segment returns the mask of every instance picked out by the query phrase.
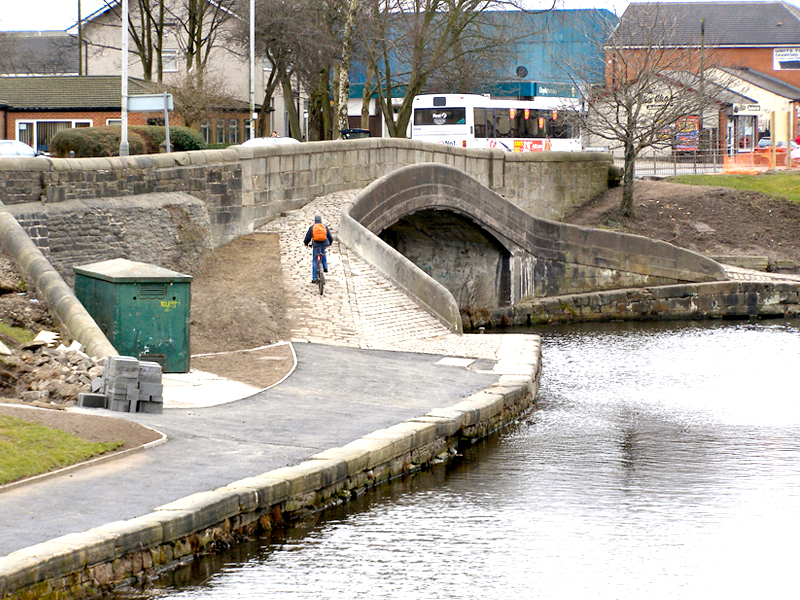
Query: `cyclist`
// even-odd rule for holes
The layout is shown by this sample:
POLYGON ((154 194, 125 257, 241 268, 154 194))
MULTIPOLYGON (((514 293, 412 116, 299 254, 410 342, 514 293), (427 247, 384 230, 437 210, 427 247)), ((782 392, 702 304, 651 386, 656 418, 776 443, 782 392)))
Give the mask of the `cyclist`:
POLYGON ((322 263, 324 272, 328 272, 326 248, 332 244, 333 240, 330 230, 327 226, 323 224, 321 216, 317 215, 314 219, 314 224, 308 230, 304 239, 304 245, 308 246, 311 245, 313 249, 312 264, 312 283, 317 284, 317 258, 321 253, 322 259, 322 263))

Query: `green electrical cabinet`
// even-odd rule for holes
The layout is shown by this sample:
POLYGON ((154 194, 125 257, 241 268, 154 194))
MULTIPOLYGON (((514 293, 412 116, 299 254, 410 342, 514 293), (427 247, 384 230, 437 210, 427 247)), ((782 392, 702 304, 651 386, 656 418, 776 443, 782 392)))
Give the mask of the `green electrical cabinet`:
POLYGON ((75 294, 121 355, 159 363, 164 373, 187 373, 190 368, 190 306, 192 277, 149 264, 122 259, 114 259, 75 267, 75 294))

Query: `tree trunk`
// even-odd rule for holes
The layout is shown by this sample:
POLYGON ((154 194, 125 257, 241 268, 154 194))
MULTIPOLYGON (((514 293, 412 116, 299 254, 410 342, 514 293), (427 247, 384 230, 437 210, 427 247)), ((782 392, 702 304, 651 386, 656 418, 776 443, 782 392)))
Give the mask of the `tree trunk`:
POLYGON ((623 190, 620 212, 623 217, 629 218, 633 218, 635 214, 633 199, 634 169, 636 155, 632 142, 626 142, 624 151, 623 190))
POLYGON ((281 80, 283 95, 289 122, 290 136, 302 142, 302 137, 297 109, 294 103, 290 79, 290 74, 286 73, 281 73, 281 80))
POLYGON ((350 89, 349 82, 349 71, 351 64, 351 57, 352 35, 356 15, 360 4, 360 0, 350 0, 347 15, 342 34, 342 52, 339 70, 338 111, 338 130, 349 129, 348 107, 349 93, 350 89))

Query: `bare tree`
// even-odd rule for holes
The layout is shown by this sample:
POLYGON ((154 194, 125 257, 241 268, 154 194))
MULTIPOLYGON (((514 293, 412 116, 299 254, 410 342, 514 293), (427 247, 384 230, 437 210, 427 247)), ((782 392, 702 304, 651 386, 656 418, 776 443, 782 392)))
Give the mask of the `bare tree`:
POLYGON ((152 82, 155 68, 156 81, 161 82, 163 78, 163 67, 162 54, 164 38, 165 5, 163 0, 137 0, 134 9, 129 13, 128 26, 129 35, 133 41, 143 69, 143 79, 152 82))
POLYGON ((349 82, 355 22, 359 12, 360 5, 362 0, 348 0, 347 11, 341 37, 341 54, 338 68, 339 72, 338 99, 338 129, 343 130, 349 128, 348 104, 350 88, 349 82))
POLYGON ((177 19, 185 34, 185 58, 187 71, 194 69, 197 77, 202 80, 211 51, 215 46, 222 27, 226 22, 233 18, 233 9, 237 0, 178 0, 170 11, 173 17, 177 19))
POLYGON ((524 11, 512 0, 370 0, 370 35, 375 39, 374 52, 366 57, 378 76, 379 84, 376 88, 383 116, 391 137, 405 137, 411 114, 413 98, 424 90, 433 76, 437 73, 441 80, 460 85, 464 82, 463 75, 471 69, 478 73, 482 60, 488 62, 493 49, 504 47, 524 35, 513 27, 512 14, 524 15, 524 11), (505 11, 509 18, 498 27, 498 21, 487 17, 493 11, 505 11))
POLYGON ((678 16, 663 14, 658 2, 640 6, 638 10, 624 17, 613 31, 599 29, 593 32, 599 54, 605 56, 605 63, 576 63, 566 60, 562 62, 564 73, 582 92, 586 110, 573 115, 585 132, 623 149, 623 198, 619 210, 624 217, 634 217, 633 177, 636 158, 646 149, 662 149, 672 146, 677 122, 690 115, 701 115, 709 106, 716 106, 716 100, 711 93, 721 90, 718 85, 711 89, 705 84, 704 70, 711 66, 711 53, 701 52, 701 22, 696 24, 696 41, 690 44, 676 43, 678 31, 684 31, 687 26, 678 16))
POLYGON ((205 77, 201 78, 193 71, 186 73, 184 77, 173 81, 168 86, 163 86, 163 90, 169 92, 173 97, 175 111, 181 118, 185 127, 191 127, 203 120, 209 120, 214 116, 235 109, 242 110, 242 105, 233 98, 222 79, 206 73, 205 77))

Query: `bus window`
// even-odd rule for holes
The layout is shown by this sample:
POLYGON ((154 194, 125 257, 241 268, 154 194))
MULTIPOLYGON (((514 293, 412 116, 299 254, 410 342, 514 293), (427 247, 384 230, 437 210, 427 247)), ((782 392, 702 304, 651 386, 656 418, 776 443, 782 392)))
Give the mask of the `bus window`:
POLYGON ((486 109, 482 108, 474 108, 474 134, 475 138, 486 138, 486 109))
POLYGON ((562 112, 555 119, 551 118, 547 120, 548 137, 555 139, 566 139, 571 137, 571 128, 562 112))
POLYGON ((495 136, 493 109, 489 108, 473 108, 475 134, 475 138, 494 138, 495 136))
POLYGON ((414 125, 445 125, 466 124, 466 109, 463 107, 447 108, 443 107, 441 108, 427 108, 415 109, 414 114, 414 125))
POLYGON ((512 137, 511 126, 511 121, 509 111, 508 109, 498 109, 494 110, 496 137, 512 137))

